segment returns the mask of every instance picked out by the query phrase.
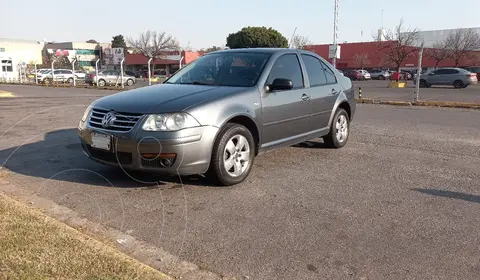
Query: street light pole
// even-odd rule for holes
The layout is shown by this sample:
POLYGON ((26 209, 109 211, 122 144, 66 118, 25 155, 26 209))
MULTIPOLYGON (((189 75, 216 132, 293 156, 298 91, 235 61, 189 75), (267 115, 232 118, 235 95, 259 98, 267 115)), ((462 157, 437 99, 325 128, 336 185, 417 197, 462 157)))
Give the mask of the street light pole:
POLYGON ((338 35, 338 16, 339 4, 339 0, 335 0, 334 13, 334 27, 333 38, 334 54, 332 61, 332 64, 335 69, 336 67, 336 61, 337 51, 338 45, 337 47, 338 35))
POLYGON ((418 102, 419 98, 420 78, 422 67, 422 59, 424 48, 424 42, 422 42, 420 49, 419 55, 417 72, 416 77, 416 91, 415 95, 414 102, 418 102))

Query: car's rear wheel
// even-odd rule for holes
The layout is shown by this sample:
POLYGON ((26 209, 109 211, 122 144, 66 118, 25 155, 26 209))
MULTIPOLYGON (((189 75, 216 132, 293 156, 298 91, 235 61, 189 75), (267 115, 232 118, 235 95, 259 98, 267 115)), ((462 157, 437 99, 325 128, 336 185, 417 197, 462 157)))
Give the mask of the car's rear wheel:
POLYGON ((464 83, 460 80, 456 80, 455 82, 454 80, 453 86, 456 88, 462 88, 464 87, 464 83))
POLYGON ((377 78, 380 80, 385 80, 385 77, 381 75, 377 78))
POLYGON ((106 84, 105 80, 102 79, 98 81, 98 86, 101 87, 105 86, 106 84))
POLYGON ((73 78, 68 78, 67 81, 68 84, 73 84, 73 78))
POLYGON ((338 108, 334 116, 330 130, 329 134, 323 137, 323 141, 328 148, 342 148, 346 143, 348 139, 349 135, 349 117, 347 112, 343 108, 338 108))
POLYGON ((132 79, 128 79, 127 82, 127 84, 128 86, 132 86, 134 83, 132 79))
POLYGON ((210 166, 207 172, 208 177, 220 185, 227 186, 234 185, 242 182, 248 177, 253 165, 255 153, 255 144, 254 139, 250 131, 243 125, 232 123, 228 123, 221 130, 214 144, 210 166))

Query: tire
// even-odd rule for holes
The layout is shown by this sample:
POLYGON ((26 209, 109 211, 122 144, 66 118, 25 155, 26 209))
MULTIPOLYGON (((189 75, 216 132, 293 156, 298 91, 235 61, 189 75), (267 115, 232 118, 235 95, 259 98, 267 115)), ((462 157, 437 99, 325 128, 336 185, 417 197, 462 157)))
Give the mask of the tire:
POLYGON ((73 78, 68 78, 67 81, 68 84, 73 84, 73 78))
POLYGON ((381 75, 377 78, 380 80, 385 80, 385 77, 381 75))
POLYGON ((134 83, 132 79, 128 79, 126 83, 127 83, 128 86, 132 86, 134 83))
POLYGON ((426 81, 422 79, 421 81, 420 79, 419 86, 423 88, 425 87, 429 87, 427 82, 426 81))
POLYGON ((98 86, 100 87, 104 87, 106 84, 105 80, 101 79, 98 81, 98 86))
POLYGON ((350 129, 350 121, 347 113, 343 108, 338 108, 333 118, 329 134, 323 137, 323 141, 328 148, 334 148, 338 149, 343 147, 347 143, 349 135, 350 129), (343 131, 339 131, 340 128, 343 131))
POLYGON ((222 186, 229 186, 241 183, 247 178, 252 168, 254 161, 256 145, 253 137, 250 131, 245 126, 234 123, 227 123, 220 131, 214 143, 209 170, 207 172, 207 177, 216 183, 222 186), (239 139, 242 139, 244 144, 239 147, 239 139), (239 150, 242 151, 245 158, 241 158, 241 154, 239 154, 239 150), (231 164, 230 168, 226 166, 227 162, 231 164), (238 170, 238 174, 234 173, 238 170))
POLYGON ((456 82, 455 80, 453 84, 454 88, 460 89, 458 88, 464 88, 464 83, 460 80, 456 80, 456 82))

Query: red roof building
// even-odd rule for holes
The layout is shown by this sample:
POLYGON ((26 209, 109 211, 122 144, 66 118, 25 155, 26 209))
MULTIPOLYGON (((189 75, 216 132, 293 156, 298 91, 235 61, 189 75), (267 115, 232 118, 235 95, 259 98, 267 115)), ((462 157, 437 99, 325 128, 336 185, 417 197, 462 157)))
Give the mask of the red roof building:
MULTIPOLYGON (((385 52, 382 48, 394 42, 382 42, 383 46, 379 47, 379 42, 363 42, 359 43, 348 43, 338 44, 341 46, 340 59, 337 59, 337 69, 354 69, 361 68, 359 56, 366 55, 368 59, 364 59, 364 68, 388 68, 392 69, 396 67, 395 65, 388 61, 385 52)), ((312 51, 326 59, 331 63, 333 59, 328 59, 329 45, 310 45, 305 48, 312 51)), ((400 68, 410 69, 418 67, 418 56, 419 52, 415 51, 404 60, 400 68)), ((458 67, 471 66, 480 64, 480 52, 476 51, 473 56, 461 60, 458 67)), ((436 61, 427 55, 429 49, 425 48, 422 63, 422 67, 426 68, 435 67, 436 61)), ((449 59, 439 63, 438 67, 451 67, 455 66, 455 62, 453 60, 449 59)), ((414 47, 408 47, 413 49, 414 47)))

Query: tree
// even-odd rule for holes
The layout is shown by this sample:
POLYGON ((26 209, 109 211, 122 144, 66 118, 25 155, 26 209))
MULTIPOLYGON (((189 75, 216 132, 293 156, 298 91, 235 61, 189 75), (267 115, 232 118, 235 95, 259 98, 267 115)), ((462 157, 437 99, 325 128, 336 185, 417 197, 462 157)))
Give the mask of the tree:
POLYGON ((419 38, 419 34, 417 29, 404 28, 403 18, 393 31, 388 31, 385 35, 385 41, 378 41, 377 44, 379 51, 385 55, 389 62, 395 65, 398 72, 402 64, 410 55, 419 50, 415 46, 419 38))
POLYGON ((288 41, 281 33, 276 30, 271 28, 261 27, 252 27, 248 26, 243 28, 238 32, 229 34, 226 39, 228 47, 232 49, 243 48, 259 48, 263 47, 280 48, 288 48, 288 41))
POLYGON ((205 55, 204 54, 220 50, 222 50, 222 48, 220 47, 214 46, 206 49, 202 49, 198 51, 201 55, 205 55))
POLYGON ((357 53, 359 54, 355 54, 353 58, 356 64, 362 69, 365 67, 363 66, 370 64, 370 62, 368 58, 368 54, 366 53, 357 53))
POLYGON ((113 37, 112 36, 112 40, 111 45, 112 43, 112 48, 121 48, 126 49, 127 47, 125 40, 123 36, 123 35, 120 35, 120 34, 113 37))
POLYGON ((438 68, 438 65, 443 61, 449 58, 450 58, 451 54, 446 45, 444 41, 439 43, 435 43, 432 48, 426 50, 425 55, 426 53, 426 56, 434 60, 435 62, 435 68, 438 68))
POLYGON ((307 37, 299 35, 295 35, 292 39, 290 43, 290 46, 296 49, 304 49, 305 47, 306 46, 311 44, 311 43, 307 37))
POLYGON ((143 55, 147 58, 152 58, 153 69, 152 72, 155 70, 155 59, 162 57, 162 54, 167 50, 179 49, 179 43, 173 36, 168 34, 165 32, 160 32, 148 30, 145 32, 140 34, 138 39, 127 38, 127 42, 133 50, 134 53, 139 53, 143 55))
POLYGON ((88 40, 87 39, 86 43, 91 43, 98 44, 98 42, 96 40, 92 39, 88 40))
POLYGON ((472 29, 457 29, 448 35, 444 43, 447 49, 449 49, 451 57, 457 67, 462 59, 467 57, 471 54, 473 50, 480 49, 480 38, 479 34, 472 29))

